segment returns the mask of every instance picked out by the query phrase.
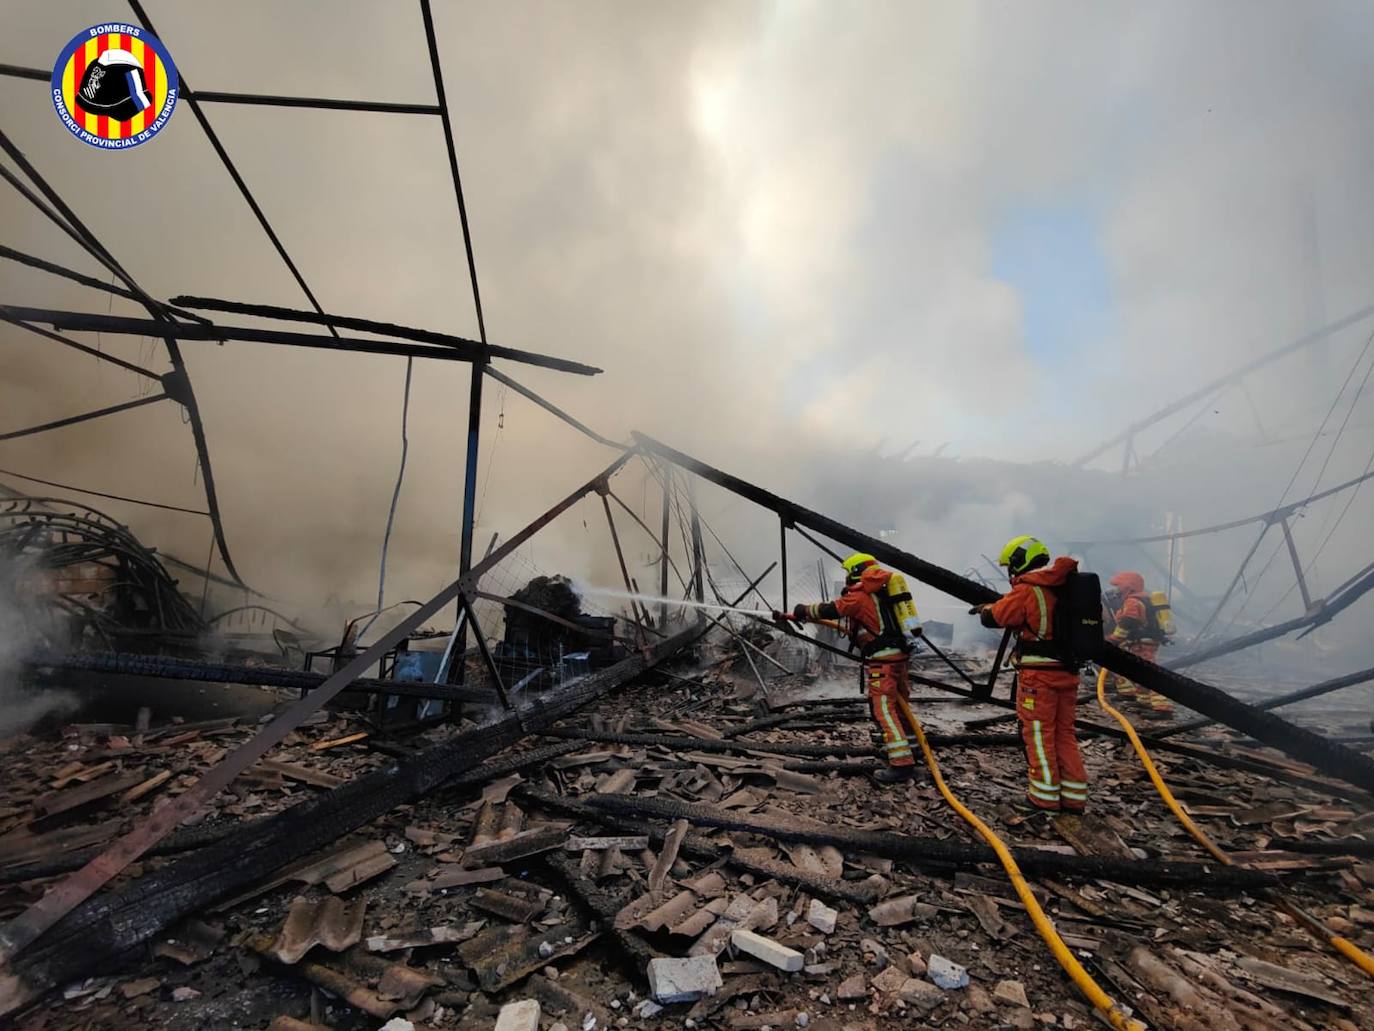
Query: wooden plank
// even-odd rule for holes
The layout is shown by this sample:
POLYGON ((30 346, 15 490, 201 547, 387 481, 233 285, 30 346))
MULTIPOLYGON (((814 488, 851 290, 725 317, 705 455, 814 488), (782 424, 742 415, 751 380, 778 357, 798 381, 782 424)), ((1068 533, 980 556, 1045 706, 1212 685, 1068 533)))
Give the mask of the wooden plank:
POLYGON ((308 746, 310 751, 318 752, 362 741, 371 735, 367 732, 358 732, 340 738, 315 742, 308 746))
POLYGON ((559 847, 565 839, 567 831, 565 826, 551 824, 530 828, 506 840, 498 840, 472 846, 463 854, 462 866, 469 868, 499 864, 512 860, 559 847))
POLYGON ((154 791, 171 778, 173 774, 171 770, 163 770, 127 791, 120 797, 120 805, 126 805, 135 802, 154 791))
POLYGON ((628 851, 642 851, 648 848, 648 835, 639 836, 587 837, 570 836, 563 845, 564 850, 571 852, 578 852, 586 850, 600 851, 616 848, 628 851))
POLYGON ((300 765, 276 760, 264 759, 259 762, 256 768, 277 773, 286 778, 324 789, 332 789, 344 783, 346 779, 300 765))
POLYGON ((114 795, 122 793, 142 783, 145 779, 141 771, 130 771, 101 778, 74 788, 44 794, 33 802, 33 811, 38 819, 48 819, 109 798, 114 795))

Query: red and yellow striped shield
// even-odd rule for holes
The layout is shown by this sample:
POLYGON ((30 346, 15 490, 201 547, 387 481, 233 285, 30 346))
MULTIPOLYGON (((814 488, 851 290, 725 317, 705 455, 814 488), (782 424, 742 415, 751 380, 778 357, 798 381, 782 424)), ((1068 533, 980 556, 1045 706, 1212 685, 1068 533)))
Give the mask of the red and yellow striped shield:
POLYGON ((105 149, 122 149, 148 141, 167 123, 177 99, 178 81, 175 67, 162 44, 139 26, 111 24, 95 26, 75 36, 58 59, 52 77, 52 98, 57 114, 69 131, 84 142, 105 149))

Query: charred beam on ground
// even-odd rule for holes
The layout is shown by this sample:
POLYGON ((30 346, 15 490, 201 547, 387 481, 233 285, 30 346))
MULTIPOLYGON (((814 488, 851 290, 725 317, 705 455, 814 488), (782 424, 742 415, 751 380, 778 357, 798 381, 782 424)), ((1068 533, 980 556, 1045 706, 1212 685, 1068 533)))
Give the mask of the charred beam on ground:
POLYGON ((691 642, 696 630, 692 628, 576 683, 553 699, 464 734, 242 828, 240 832, 74 909, 13 961, 13 968, 33 994, 112 962, 180 918, 247 887, 276 870, 332 842, 391 809, 434 791, 542 726, 631 681, 691 642))
MULTIPOLYGON (((1369 668, 1328 680, 1283 694, 1260 703, 1255 707, 1266 711, 1325 695, 1347 687, 1366 683, 1374 679, 1374 668, 1369 668)), ((1147 735, 1151 742, 1189 732, 1214 724, 1214 719, 1200 718, 1172 725, 1147 735)))
MULTIPOLYGON (((997 861, 993 851, 984 845, 950 839, 833 827, 817 828, 799 826, 795 822, 757 817, 749 818, 714 806, 681 802, 674 799, 594 794, 584 798, 588 805, 612 814, 660 819, 686 819, 692 824, 758 834, 783 841, 814 845, 830 845, 855 853, 866 853, 926 867, 963 868, 997 861)), ((1151 860, 1122 860, 1068 855, 1036 848, 1013 848, 1013 853, 1021 870, 1030 875, 1076 876, 1109 880, 1127 884, 1149 884, 1204 887, 1210 890, 1252 890, 1272 883, 1272 878, 1261 872, 1201 863, 1181 863, 1151 860)))
MULTIPOLYGON (((44 671, 94 673, 120 676, 276 687, 307 692, 315 690, 331 678, 329 674, 264 666, 246 666, 205 662, 188 659, 125 653, 98 653, 82 652, 63 655, 35 655, 24 659, 25 665, 39 673, 44 671)), ((346 689, 352 691, 495 705, 498 699, 489 689, 416 682, 360 678, 349 683, 346 689)))

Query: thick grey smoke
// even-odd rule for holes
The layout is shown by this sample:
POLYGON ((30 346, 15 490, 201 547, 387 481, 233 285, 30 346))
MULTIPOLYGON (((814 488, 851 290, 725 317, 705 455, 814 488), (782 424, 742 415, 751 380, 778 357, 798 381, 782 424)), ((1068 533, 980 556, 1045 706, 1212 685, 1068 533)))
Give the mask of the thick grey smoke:
MULTIPOLYGON (((1017 531, 1059 540, 1151 532, 1172 512, 1193 526, 1272 506, 1369 332, 1358 327, 1221 397, 1138 478, 1076 473, 1028 462, 1068 459, 1210 376, 1369 302, 1374 210, 1365 184, 1374 146, 1365 100, 1374 90, 1368 4, 1122 4, 437 4, 436 15, 491 339, 604 365, 590 381, 511 366, 506 370, 614 437, 638 427, 862 526, 895 529, 907 547, 963 570, 1017 531)), ((206 418, 232 542, 254 584, 297 601, 370 597, 399 443, 400 362, 258 346, 185 344, 206 418)), ((439 124, 430 119, 207 106, 218 131, 326 309, 476 334, 439 124)), ((148 290, 305 304, 185 109, 154 143, 125 154, 98 153, 65 136, 39 83, 1 80, 9 132, 148 290)), ((151 12, 185 75, 201 88, 417 101, 432 96, 417 10, 360 3, 283 6, 262 1, 209 12, 169 5, 151 12)), ((455 558, 466 410, 466 368, 427 362, 416 371, 409 472, 392 545, 391 597, 424 596, 449 575, 455 558)), ((1 466, 193 505, 198 498, 193 453, 175 408, 154 406, 100 424, 5 444, 1 466)), ((608 453, 488 384, 478 539, 515 528, 605 461, 608 453)), ((6 327, 8 419, 24 424, 133 397, 138 381, 6 327)), ((9 3, 8 38, 20 54, 54 54, 73 31, 109 16, 103 8, 9 3)), ((571 516, 538 544, 544 566, 616 583, 601 524, 571 516)), ((10 193, 0 195, 7 241, 98 275, 99 270, 10 193)), ((6 266, 3 295, 40 304, 104 311, 107 298, 6 266)), ((193 517, 123 511, 148 541, 190 557, 207 553, 207 528, 193 517)), ((1364 395, 1320 483, 1358 474, 1369 454, 1370 399, 1364 395)), ((1220 590, 1249 541, 1190 546, 1189 571, 1203 593, 1220 590)), ((1313 579, 1329 588, 1359 559, 1360 502, 1323 553, 1313 579)), ((759 561, 775 544, 776 528, 739 517, 740 554, 759 561)), ((103 339, 100 347, 163 365, 154 342, 103 339)), ((1325 537, 1325 510, 1295 529, 1309 555, 1325 537)), ((1147 456, 1181 425, 1176 422, 1139 443, 1147 456)), ((1307 487, 1334 433, 1299 479, 1307 487)))
POLYGON ((21 678, 22 661, 44 642, 49 621, 56 615, 51 611, 33 603, 32 592, 24 584, 41 577, 42 573, 18 558, 0 558, 0 741, 24 732, 43 718, 71 713, 77 709, 77 698, 64 691, 26 688, 21 678))

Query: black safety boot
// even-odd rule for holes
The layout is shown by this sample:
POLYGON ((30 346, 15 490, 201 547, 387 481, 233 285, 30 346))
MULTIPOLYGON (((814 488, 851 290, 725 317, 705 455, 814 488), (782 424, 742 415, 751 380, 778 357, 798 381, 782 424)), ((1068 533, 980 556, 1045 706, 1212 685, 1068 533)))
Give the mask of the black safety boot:
POLYGON ((914 776, 914 766, 885 766, 876 771, 873 776, 874 780, 881 784, 890 785, 910 782, 914 776))

